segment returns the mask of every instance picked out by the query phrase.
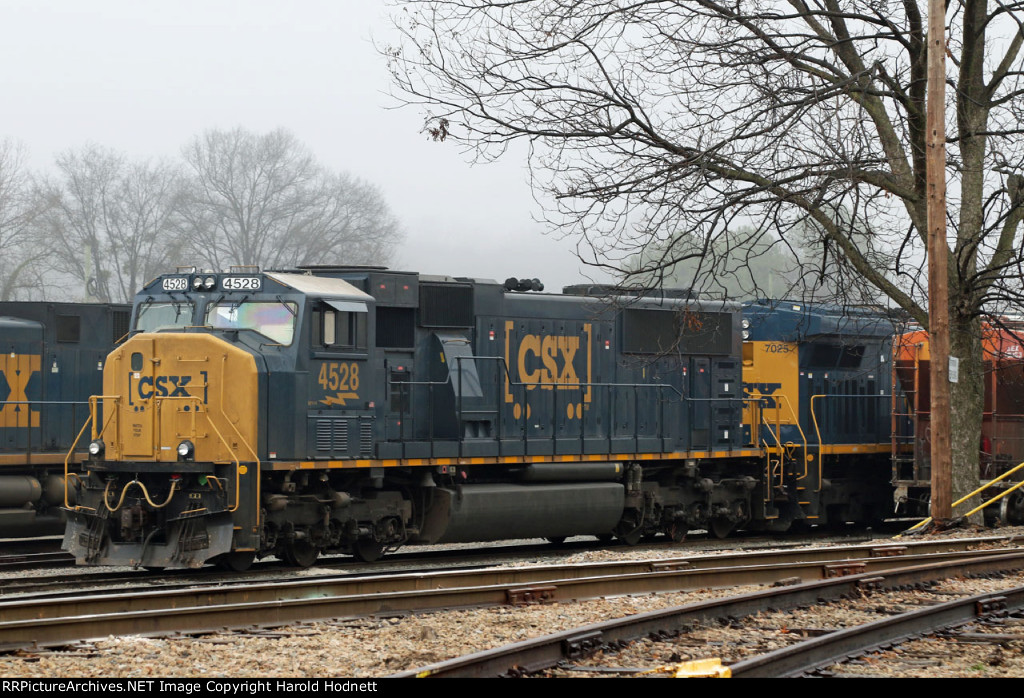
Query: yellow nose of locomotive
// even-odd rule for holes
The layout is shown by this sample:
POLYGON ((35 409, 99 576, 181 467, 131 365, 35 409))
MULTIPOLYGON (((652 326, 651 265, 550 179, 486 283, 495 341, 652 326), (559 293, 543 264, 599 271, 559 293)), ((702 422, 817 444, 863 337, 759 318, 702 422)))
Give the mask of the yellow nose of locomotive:
POLYGON ((133 336, 109 356, 104 371, 104 390, 101 415, 97 415, 97 426, 105 446, 107 460, 228 462, 256 460, 257 397, 257 369, 252 355, 214 336, 197 333, 144 333, 133 336))

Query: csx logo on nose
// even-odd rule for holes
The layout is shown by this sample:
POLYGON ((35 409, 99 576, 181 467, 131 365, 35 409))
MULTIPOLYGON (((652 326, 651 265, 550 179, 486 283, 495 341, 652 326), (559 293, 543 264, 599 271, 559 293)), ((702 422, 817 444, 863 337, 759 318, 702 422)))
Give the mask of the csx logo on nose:
POLYGON ((137 384, 137 395, 142 399, 148 399, 154 396, 161 397, 190 397, 186 387, 192 380, 192 376, 161 376, 154 378, 149 376, 140 378, 137 384))
POLYGON ((525 383, 536 384, 580 384, 572 361, 580 346, 580 338, 573 336, 550 336, 526 335, 521 342, 518 354, 518 365, 520 380, 525 383), (535 366, 538 357, 542 366, 535 366))

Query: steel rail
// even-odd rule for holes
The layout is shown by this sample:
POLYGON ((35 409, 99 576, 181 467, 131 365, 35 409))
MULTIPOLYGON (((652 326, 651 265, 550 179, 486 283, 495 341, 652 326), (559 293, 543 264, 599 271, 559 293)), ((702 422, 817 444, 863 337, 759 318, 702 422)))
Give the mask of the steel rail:
POLYGON ((61 645, 77 640, 125 634, 158 635, 181 632, 205 632, 227 628, 279 625, 307 621, 371 615, 394 615, 443 609, 576 600, 630 594, 673 592, 697 588, 773 583, 780 579, 815 579, 871 568, 874 572, 945 556, 961 562, 979 554, 997 558, 1006 551, 992 550, 859 559, 824 562, 758 564, 700 569, 650 568, 651 561, 605 565, 518 567, 358 577, 310 578, 284 583, 254 584, 247 580, 235 584, 101 595, 20 597, 0 602, 0 650, 61 645))
POLYGON ((553 667, 564 660, 577 659, 601 648, 629 642, 645 637, 672 637, 690 628, 693 624, 728 617, 740 617, 754 614, 767 608, 786 609, 838 598, 865 590, 920 585, 942 578, 988 574, 1024 569, 1024 551, 952 562, 932 563, 887 570, 884 575, 872 572, 748 593, 723 599, 710 600, 590 625, 394 674, 393 677, 489 677, 526 675, 553 667))
POLYGON ((1019 610, 1024 607, 1024 587, 969 596, 894 616, 855 627, 838 630, 791 646, 739 661, 730 666, 733 678, 781 678, 802 676, 838 661, 859 656, 884 646, 896 644, 914 637, 967 623, 988 614, 1019 610))
MULTIPOLYGON (((513 568, 523 584, 530 582, 530 573, 540 580, 566 576, 599 575, 674 569, 703 569, 776 563, 786 561, 790 563, 822 563, 865 558, 894 557, 963 551, 978 545, 1010 545, 1018 541, 1013 537, 988 536, 964 539, 907 541, 897 543, 880 541, 866 544, 836 545, 825 548, 794 548, 709 554, 705 551, 674 558, 658 558, 513 568), (565 572, 556 572, 559 567, 565 572)), ((281 582, 282 568, 276 563, 266 563, 263 567, 232 575, 225 581, 225 572, 214 567, 201 570, 181 570, 159 573, 147 571, 115 572, 79 567, 79 573, 7 579, 0 587, 0 595, 35 593, 67 594, 62 588, 69 587, 78 593, 83 585, 90 585, 97 594, 103 585, 146 584, 159 583, 162 590, 210 585, 222 586, 227 582, 243 578, 248 583, 281 582)), ((322 580, 352 579, 354 575, 367 576, 367 570, 376 570, 378 574, 402 575, 426 570, 389 569, 404 561, 439 560, 446 563, 479 560, 479 555, 465 556, 456 551, 428 551, 394 556, 383 563, 358 564, 344 558, 341 564, 351 569, 337 574, 326 572, 314 578, 322 580)), ((451 564, 444 568, 450 572, 467 575, 482 568, 478 565, 468 570, 451 571, 451 564)), ((500 560, 501 548, 489 552, 500 560)), ((56 560, 42 566, 52 567, 61 564, 56 560)), ((23 564, 23 556, 16 561, 23 564)), ((1 571, 4 558, 0 558, 1 571)))
MULTIPOLYGON (((379 574, 335 574, 297 579, 280 577, 258 580, 247 574, 243 581, 226 582, 223 578, 196 581, 183 573, 167 579, 181 580, 169 584, 158 578, 159 588, 126 594, 123 584, 138 579, 138 575, 118 576, 97 575, 103 583, 115 585, 76 592, 52 591, 14 596, 0 601, 0 621, 113 612, 147 607, 160 601, 174 607, 213 602, 214 596, 229 604, 238 599, 274 602, 298 597, 396 593, 431 590, 500 587, 511 603, 524 603, 576 599, 574 589, 604 584, 611 593, 648 593, 749 584, 775 583, 783 577, 791 582, 812 580, 858 573, 867 569, 880 570, 928 561, 971 558, 981 555, 1000 555, 1016 549, 998 548, 976 551, 958 549, 954 546, 928 545, 929 551, 909 553, 902 545, 895 549, 884 546, 851 550, 832 549, 712 556, 700 558, 660 559, 514 567, 492 567, 379 574), (932 551, 939 547, 954 547, 948 550, 932 551)), ((68 577, 74 587, 88 583, 88 574, 68 577)))
POLYGON ((8 554, 0 555, 0 572, 50 568, 62 566, 70 566, 74 564, 74 558, 67 553, 56 551, 49 552, 39 552, 16 554, 8 554))

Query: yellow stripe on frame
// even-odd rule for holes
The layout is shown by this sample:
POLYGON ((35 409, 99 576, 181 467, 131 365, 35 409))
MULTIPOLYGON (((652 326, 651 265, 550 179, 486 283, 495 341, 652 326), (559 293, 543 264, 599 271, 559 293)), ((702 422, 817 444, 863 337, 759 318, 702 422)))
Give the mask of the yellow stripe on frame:
POLYGON ((760 450, 732 450, 730 451, 710 451, 657 453, 645 453, 641 454, 629 453, 596 455, 592 454, 572 455, 484 457, 444 458, 327 460, 321 461, 271 461, 263 463, 264 469, 275 471, 305 469, 345 469, 379 467, 426 467, 460 465, 474 465, 497 464, 516 465, 538 463, 552 463, 676 460, 696 459, 751 458, 764 457, 760 450))

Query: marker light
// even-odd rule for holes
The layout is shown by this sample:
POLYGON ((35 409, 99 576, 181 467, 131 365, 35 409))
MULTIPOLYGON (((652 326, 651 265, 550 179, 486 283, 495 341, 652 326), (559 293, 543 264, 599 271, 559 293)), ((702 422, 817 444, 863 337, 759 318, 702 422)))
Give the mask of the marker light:
POLYGON ((177 448, 178 458, 183 460, 190 459, 194 456, 194 444, 189 440, 180 442, 177 448))
POLYGON ((104 444, 102 440, 94 440, 89 444, 88 449, 90 456, 94 457, 98 457, 102 455, 105 449, 104 444))

